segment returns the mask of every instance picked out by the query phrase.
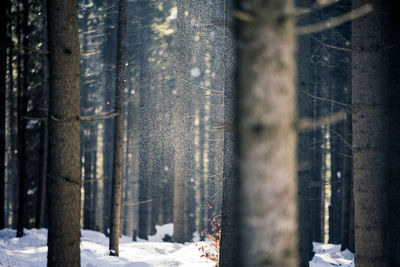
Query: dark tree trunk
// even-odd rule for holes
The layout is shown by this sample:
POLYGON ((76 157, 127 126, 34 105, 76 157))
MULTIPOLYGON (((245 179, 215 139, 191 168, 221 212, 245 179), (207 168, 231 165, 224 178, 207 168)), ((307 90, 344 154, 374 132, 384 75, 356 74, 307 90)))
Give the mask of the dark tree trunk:
POLYGON ((344 138, 343 163, 343 171, 341 176, 342 182, 342 189, 341 187, 342 195, 342 199, 341 222, 341 249, 344 250, 349 248, 350 228, 350 212, 351 208, 352 174, 352 165, 351 134, 351 129, 352 125, 351 120, 351 114, 347 114, 344 127, 344 138))
POLYGON ((78 117, 80 113, 80 65, 77 13, 78 4, 76 0, 68 0, 62 1, 48 0, 48 26, 50 85, 50 105, 49 116, 50 120, 49 135, 49 164, 48 195, 49 220, 48 239, 48 266, 80 266, 80 181, 79 122, 78 117))
POLYGON ((238 203, 237 193, 239 189, 239 183, 237 167, 237 142, 236 137, 231 126, 237 120, 236 108, 237 100, 234 82, 236 64, 234 42, 233 30, 229 23, 232 17, 233 5, 232 0, 224 0, 225 19, 224 26, 224 46, 223 55, 224 61, 223 65, 224 71, 224 130, 223 167, 223 186, 221 232, 221 240, 219 266, 226 267, 235 266, 235 263, 239 262, 239 253, 238 248, 235 244, 239 238, 238 211, 237 207, 238 203))
MULTIPOLYGON (((152 206, 152 186, 151 182, 152 168, 151 141, 150 137, 151 119, 148 113, 148 108, 152 106, 151 99, 152 94, 150 88, 150 68, 148 60, 150 56, 149 48, 151 40, 151 30, 149 26, 151 19, 145 16, 141 21, 141 29, 140 34, 142 38, 141 40, 140 53, 141 55, 140 62, 139 115, 139 196, 139 217, 138 234, 139 238, 146 239, 151 232, 150 228, 152 220, 151 216, 152 206)), ((140 14, 145 14, 149 8, 149 3, 140 2, 140 14)))
MULTIPOLYGON (((313 254, 312 247, 311 222, 310 213, 311 209, 310 191, 314 188, 310 188, 312 177, 313 135, 312 131, 298 133, 297 161, 299 162, 297 183, 298 191, 298 221, 299 243, 299 265, 302 267, 308 266, 313 254)), ((296 37, 298 49, 297 54, 297 74, 298 72, 297 86, 298 90, 297 95, 298 116, 300 119, 305 118, 312 118, 313 114, 313 99, 303 92, 312 94, 313 85, 312 76, 312 67, 303 67, 309 64, 312 54, 312 38, 308 35, 300 35, 296 37)), ((302 8, 309 8, 311 4, 309 0, 298 0, 296 4, 302 8)), ((310 23, 307 20, 301 23, 310 23)))
MULTIPOLYGON (((8 90, 7 95, 8 107, 8 126, 10 130, 10 134, 6 138, 8 137, 9 146, 8 161, 8 167, 6 171, 7 180, 16 180, 17 178, 15 174, 16 166, 16 162, 14 154, 16 147, 16 129, 15 124, 16 118, 15 109, 16 111, 15 102, 15 96, 14 92, 16 81, 13 74, 14 72, 14 62, 15 64, 13 49, 13 45, 10 38, 8 43, 8 71, 9 75, 8 90)), ((18 187, 11 184, 6 191, 8 191, 8 199, 7 199, 10 203, 11 209, 7 209, 6 218, 11 217, 11 222, 10 227, 16 228, 16 217, 17 213, 15 212, 17 200, 16 202, 17 191, 18 187)), ((13 28, 11 23, 7 24, 9 38, 10 37, 14 34, 13 28)), ((9 7, 8 15, 10 20, 12 16, 12 6, 11 1, 8 1, 9 7)))
POLYGON ((10 9, 7 7, 10 3, 10 1, 2 1, 0 5, 1 14, 0 17, 0 62, 4 62, 0 66, 0 229, 3 229, 5 225, 5 212, 4 208, 5 200, 5 149, 6 135, 5 131, 6 115, 6 73, 7 45, 8 41, 7 34, 7 11, 10 9))
MULTIPOLYGON (((48 165, 48 144, 49 140, 48 131, 48 126, 49 124, 47 120, 41 121, 40 149, 40 155, 41 159, 40 168, 40 172, 38 184, 38 192, 36 213, 35 228, 47 227, 46 218, 47 213, 46 196, 47 194, 46 189, 47 185, 48 165)), ((44 57, 42 60, 42 75, 43 79, 42 94, 43 99, 42 103, 42 107, 44 111, 44 117, 48 117, 49 90, 48 85, 48 58, 44 57)), ((47 0, 43 2, 42 8, 43 24, 44 26, 42 31, 43 37, 43 43, 42 50, 48 50, 47 31, 47 22, 46 24, 47 16, 47 0)))
POLYGON ((109 248, 111 256, 119 256, 119 239, 121 228, 121 212, 122 190, 123 153, 124 127, 124 107, 125 95, 126 73, 126 44, 127 0, 119 0, 119 6, 118 29, 117 43, 116 94, 115 111, 119 114, 116 118, 115 125, 114 150, 113 178, 112 183, 111 206, 110 237, 110 241, 109 248))
POLYGON ((239 10, 251 15, 251 19, 239 24, 239 48, 238 69, 239 87, 238 96, 240 100, 239 107, 239 167, 241 192, 240 193, 240 242, 235 243, 241 247, 241 261, 238 266, 296 266, 298 262, 296 211, 296 135, 293 125, 296 111, 295 96, 295 42, 294 19, 291 15, 294 11, 293 1, 284 1, 280 0, 264 2, 249 0, 240 2, 239 10))
MULTIPOLYGON (((382 1, 374 0, 369 2, 375 8, 372 12, 352 22, 352 97, 353 149, 354 194, 355 204, 355 262, 357 266, 390 266, 390 259, 386 252, 389 248, 385 234, 388 224, 388 206, 387 197, 388 189, 387 176, 389 168, 387 158, 389 145, 388 140, 388 132, 389 126, 387 105, 388 103, 387 94, 389 90, 388 72, 390 67, 384 63, 384 49, 380 49, 381 44, 386 44, 385 34, 391 26, 387 20, 390 15, 390 10, 382 1)), ((358 0, 353 0, 354 9, 360 7, 366 1, 358 0)))
MULTIPOLYGON (((116 80, 115 69, 116 53, 115 49, 116 37, 116 33, 115 29, 117 18, 117 14, 114 0, 107 0, 108 6, 110 12, 107 12, 105 20, 106 30, 106 37, 105 52, 103 58, 106 70, 105 79, 107 91, 115 90, 115 78, 116 80)), ((111 206, 110 208, 111 191, 112 169, 113 157, 109 157, 105 156, 103 159, 103 173, 104 177, 103 194, 103 224, 104 228, 103 231, 107 237, 109 235, 110 222, 111 206)), ((115 119, 107 119, 105 122, 104 128, 103 155, 112 155, 113 153, 114 127, 115 119)), ((106 93, 104 99, 107 111, 111 111, 114 107, 115 100, 112 94, 106 93)))
MULTIPOLYGON (((25 205, 27 181, 26 160, 26 120, 25 118, 27 110, 27 102, 28 80, 28 75, 29 71, 28 64, 28 54, 24 52, 22 62, 23 67, 18 69, 20 73, 17 75, 22 75, 22 86, 19 86, 18 99, 18 133, 19 147, 18 151, 19 159, 19 183, 18 212, 17 233, 17 237, 22 237, 24 233, 23 234, 24 221, 25 205)), ((28 1, 24 0, 23 3, 22 34, 22 44, 24 47, 28 47, 28 29, 29 7, 28 1)), ((21 82, 21 77, 18 81, 21 82)))
MULTIPOLYGON (((310 200, 311 192, 314 188, 310 187, 313 175, 313 131, 307 131, 298 133, 297 160, 299 165, 298 170, 298 177, 297 181, 298 193, 298 221, 299 243, 299 266, 304 267, 308 266, 313 254, 312 240, 311 205, 314 200, 310 200)), ((313 81, 312 77, 313 71, 311 67, 306 67, 313 55, 312 44, 313 38, 308 35, 298 35, 297 38, 297 75, 298 73, 297 86, 298 89, 297 96, 298 118, 313 118, 313 99, 304 93, 313 94, 313 81)), ((301 8, 308 8, 312 5, 310 0, 298 0, 295 4, 301 8)), ((306 18, 298 22, 306 24, 311 22, 306 18)))
POLYGON ((385 51, 385 64, 390 68, 388 77, 389 85, 388 84, 389 92, 388 96, 389 100, 389 111, 390 119, 389 123, 390 127, 389 133, 390 137, 389 142, 389 153, 388 157, 390 166, 389 173, 389 199, 389 232, 388 236, 389 240, 389 254, 387 257, 391 259, 390 266, 400 266, 400 179, 400 103, 400 82, 399 78, 400 68, 400 38, 399 34, 400 28, 400 21, 399 17, 400 11, 397 1, 393 0, 385 3, 390 11, 389 22, 384 26, 386 37, 390 40, 386 43, 391 45, 391 49, 385 51))

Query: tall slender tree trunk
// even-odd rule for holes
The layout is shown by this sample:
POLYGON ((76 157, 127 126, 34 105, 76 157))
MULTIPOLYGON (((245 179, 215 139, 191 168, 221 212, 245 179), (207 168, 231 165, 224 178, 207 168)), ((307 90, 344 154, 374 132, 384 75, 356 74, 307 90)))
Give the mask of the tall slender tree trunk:
POLYGON ((48 266, 80 266, 80 161, 79 141, 80 137, 79 125, 80 103, 80 64, 77 13, 78 4, 76 0, 68 0, 62 1, 48 0, 48 26, 50 85, 50 105, 49 116, 50 120, 49 131, 49 164, 48 195, 49 220, 48 237, 48 266))
POLYGON ((173 238, 176 243, 184 243, 186 235, 187 224, 186 211, 186 205, 188 184, 186 172, 186 155, 185 150, 189 142, 190 137, 187 131, 188 120, 190 120, 189 115, 188 117, 190 107, 186 101, 188 94, 186 90, 185 81, 188 71, 185 62, 187 58, 186 28, 185 13, 187 10, 187 3, 183 0, 177 0, 178 15, 177 20, 176 54, 176 78, 175 97, 177 101, 175 101, 174 126, 175 139, 174 144, 174 198, 173 217, 174 229, 173 238))
POLYGON ((400 266, 400 180, 400 104, 400 75, 400 38, 399 34, 400 30, 400 20, 399 16, 400 12, 397 1, 392 0, 387 4, 389 9, 391 11, 389 23, 385 25, 386 34, 388 34, 389 40, 387 43, 391 44, 391 51, 385 51, 386 63, 390 68, 388 80, 390 84, 389 83, 390 92, 388 96, 390 100, 389 102, 390 126, 389 156, 388 156, 390 165, 389 176, 389 217, 390 225, 389 242, 390 254, 388 256, 391 260, 391 266, 400 266))
MULTIPOLYGON (((22 237, 23 235, 26 195, 25 196, 27 179, 26 162, 26 120, 25 118, 27 110, 27 102, 28 80, 28 54, 24 52, 22 61, 23 65, 22 70, 20 67, 20 72, 23 72, 18 74, 22 76, 22 86, 19 86, 18 99, 18 137, 19 143, 18 147, 19 163, 19 186, 18 209, 17 237, 22 237)), ((22 34, 22 44, 24 47, 28 47, 28 29, 29 7, 28 1, 24 0, 23 3, 22 34)))
POLYGON ((251 17, 245 21, 241 21, 239 27, 239 63, 238 67, 239 87, 239 161, 241 190, 240 197, 240 228, 241 262, 238 266, 296 266, 298 262, 297 258, 296 195, 296 135, 294 125, 296 105, 295 100, 295 42, 294 19, 292 15, 294 11, 293 1, 288 0, 284 1, 278 0, 263 2, 255 0, 240 1, 239 10, 251 17))
MULTIPOLYGON (((387 217, 388 213, 387 190, 388 172, 389 168, 387 159, 388 145, 388 132, 389 126, 387 104, 388 83, 387 76, 389 65, 383 65, 384 50, 379 48, 381 44, 385 44, 385 27, 391 27, 385 22, 390 14, 386 6, 382 1, 374 0, 368 2, 373 5, 374 11, 352 22, 352 99, 353 147, 354 194, 355 204, 355 262, 357 266, 389 266, 390 258, 386 256, 386 251, 389 247, 386 241, 385 232, 388 225, 387 217)), ((353 0, 353 7, 357 8, 364 4, 364 0, 353 0)))
POLYGON ((144 17, 141 21, 141 28, 140 32, 141 38, 140 54, 141 54, 140 62, 139 115, 139 204, 139 213, 138 236, 143 239, 147 239, 151 231, 150 227, 152 219, 151 217, 152 203, 152 197, 151 170, 152 166, 151 143, 150 135, 151 127, 151 119, 148 113, 148 108, 152 105, 150 82, 150 68, 148 59, 150 55, 151 30, 149 26, 151 23, 151 18, 144 15, 150 7, 150 3, 141 2, 137 4, 140 6, 140 12, 144 17))
MULTIPOLYGON (((116 35, 115 27, 117 19, 117 14, 114 0, 107 0, 107 4, 110 12, 107 12, 105 20, 106 34, 105 52, 103 58, 105 66, 105 76, 106 88, 109 90, 114 90, 115 86, 115 70, 116 52, 114 48, 116 40, 116 35)), ((110 216, 111 210, 110 206, 112 167, 113 157, 103 157, 103 164, 104 182, 103 187, 103 225, 104 227, 103 231, 107 237, 109 235, 110 221, 110 216)), ((113 145, 112 140, 114 140, 114 119, 107 119, 104 124, 104 131, 103 154, 106 155, 111 155, 113 152, 113 145)), ((107 94, 106 92, 105 97, 106 110, 112 110, 114 106, 115 100, 112 94, 107 94)))
MULTIPOLYGON (((299 132, 298 135, 297 158, 299 163, 297 184, 298 192, 298 221, 299 243, 299 266, 304 267, 308 267, 313 254, 312 247, 311 222, 310 213, 311 209, 310 192, 312 189, 310 187, 312 179, 312 171, 313 163, 312 159, 313 153, 312 143, 313 139, 313 131, 299 132)), ((312 37, 308 35, 298 35, 297 38, 297 89, 297 102, 298 118, 312 118, 313 114, 313 99, 304 93, 305 92, 312 94, 313 84, 312 75, 313 71, 311 67, 303 67, 309 64, 313 52, 312 47, 312 37)), ((308 8, 312 5, 310 0, 296 0, 296 6, 303 8, 308 8)), ((303 19, 301 23, 310 23, 308 19, 303 19)))
POLYGON ((234 52, 234 41, 233 30, 229 23, 232 17, 233 5, 232 0, 224 0, 224 46, 224 62, 223 66, 224 70, 224 124, 223 173, 223 186, 221 232, 221 240, 219 266, 224 267, 228 267, 235 266, 235 263, 239 262, 239 255, 238 246, 235 246, 235 243, 238 239, 239 231, 237 207, 238 205, 236 192, 239 190, 239 184, 237 166, 237 142, 236 137, 231 126, 237 120, 235 107, 237 99, 236 94, 234 80, 236 65, 236 61, 234 52))
POLYGON ((112 183, 111 208, 110 237, 110 245, 109 243, 110 256, 119 256, 119 239, 121 228, 121 212, 122 190, 123 153, 124 127, 124 105, 125 95, 126 73, 126 44, 127 0, 119 0, 119 6, 118 29, 117 43, 116 94, 115 111, 119 114, 116 118, 115 125, 114 150, 113 178, 112 183))
MULTIPOLYGON (((40 155, 41 159, 40 168, 40 172, 38 184, 38 193, 36 213, 35 227, 38 228, 47 226, 45 221, 47 212, 46 197, 47 191, 46 193, 48 170, 48 145, 49 139, 48 132, 49 124, 47 120, 41 122, 40 149, 40 155)), ((42 92, 42 96, 44 100, 42 103, 45 116, 43 117, 48 117, 49 86, 48 85, 48 58, 44 57, 42 60, 42 75, 43 79, 42 92)), ((45 0, 42 9, 42 16, 44 17, 43 24, 44 26, 42 31, 43 37, 43 45, 42 50, 48 50, 47 25, 46 21, 47 19, 47 0, 45 0)))
POLYGON ((1 13, 0 18, 0 62, 4 62, 0 66, 0 229, 4 228, 5 224, 5 211, 4 207, 5 201, 5 153, 6 131, 5 133, 6 125, 6 80, 7 72, 6 74, 7 48, 7 17, 8 19, 7 13, 8 9, 7 5, 9 5, 11 1, 2 1, 0 4, 1 13))
MULTIPOLYGON (((341 225, 341 250, 350 249, 350 240, 352 234, 350 224, 352 219, 351 212, 351 207, 354 206, 352 196, 352 156, 352 150, 351 146, 352 142, 352 122, 350 110, 347 115, 344 124, 344 146, 343 169, 341 177, 342 183, 341 193, 342 193, 341 225)), ((348 102, 351 102, 351 93, 349 92, 348 102)), ((352 251, 354 252, 354 248, 352 251)))

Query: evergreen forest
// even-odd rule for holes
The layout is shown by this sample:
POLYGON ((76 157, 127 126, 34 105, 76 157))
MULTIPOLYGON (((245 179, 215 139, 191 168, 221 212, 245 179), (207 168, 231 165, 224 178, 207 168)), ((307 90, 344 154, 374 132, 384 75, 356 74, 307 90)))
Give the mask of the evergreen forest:
POLYGON ((400 11, 395 0, 43 0, 3 0, 0 6, 0 266, 48 266, 52 267, 103 266, 161 267, 166 266, 230 267, 297 266, 400 267, 400 11))

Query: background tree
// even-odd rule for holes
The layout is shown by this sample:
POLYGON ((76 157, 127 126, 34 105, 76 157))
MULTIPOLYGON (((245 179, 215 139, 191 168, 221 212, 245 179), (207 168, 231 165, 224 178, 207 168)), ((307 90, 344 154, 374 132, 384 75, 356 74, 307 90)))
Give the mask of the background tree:
POLYGON ((0 61, 4 62, 0 68, 0 104, 2 107, 0 111, 0 195, 1 193, 0 202, 0 229, 4 228, 5 222, 5 212, 4 208, 5 202, 5 159, 6 125, 6 81, 7 73, 6 75, 7 49, 7 19, 8 15, 7 12, 8 10, 7 5, 9 5, 9 1, 2 1, 1 6, 2 13, 0 17, 0 34, 2 37, 0 43, 0 61))
POLYGON ((109 247, 111 256, 119 256, 119 240, 121 229, 121 212, 122 190, 123 155, 124 127, 124 110, 126 75, 126 30, 127 16, 126 12, 127 4, 127 0, 120 0, 119 4, 119 8, 117 44, 117 58, 116 93, 116 106, 115 110, 118 114, 116 118, 115 127, 114 150, 113 179, 112 187, 111 208, 110 240, 110 245, 109 247))
POLYGON ((219 265, 222 267, 235 266, 239 261, 239 256, 238 247, 234 245, 238 238, 239 231, 237 223, 238 215, 236 207, 238 206, 236 194, 239 188, 237 166, 237 150, 236 144, 237 140, 232 127, 237 118, 235 107, 237 100, 234 82, 236 62, 234 51, 235 46, 234 44, 233 27, 230 25, 232 12, 234 10, 232 1, 224 1, 225 18, 224 25, 224 57, 225 61, 224 68, 225 75, 224 98, 224 141, 223 174, 223 196, 222 209, 221 232, 221 241, 219 265))

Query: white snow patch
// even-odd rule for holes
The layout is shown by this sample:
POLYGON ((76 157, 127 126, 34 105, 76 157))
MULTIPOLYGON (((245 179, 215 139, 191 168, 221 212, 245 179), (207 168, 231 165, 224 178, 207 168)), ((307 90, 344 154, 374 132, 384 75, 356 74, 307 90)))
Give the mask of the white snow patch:
POLYGON ((168 235, 172 238, 174 226, 173 228, 173 223, 169 223, 161 226, 157 225, 155 226, 156 230, 156 233, 153 235, 148 237, 148 241, 153 242, 163 242, 163 237, 164 239, 166 235, 168 235))
MULTIPOLYGON (((197 243, 180 244, 164 242, 154 242, 154 240, 161 240, 167 234, 173 234, 173 224, 168 224, 161 226, 157 226, 157 233, 149 238, 153 242, 132 242, 132 237, 124 236, 120 238, 119 257, 108 256, 109 252, 108 244, 109 240, 101 233, 95 231, 85 230, 81 230, 81 267, 103 267, 118 266, 141 267, 215 267, 215 264, 202 258, 197 243)), ((47 264, 47 229, 39 229, 25 230, 25 236, 21 238, 15 238, 16 230, 4 229, 0 231, 0 266, 25 267, 45 267, 47 264)))
POLYGON ((316 242, 313 242, 313 250, 315 254, 313 258, 309 263, 309 267, 330 267, 335 266, 350 267, 354 267, 354 254, 348 250, 341 251, 341 245, 327 244, 320 243, 316 242))

